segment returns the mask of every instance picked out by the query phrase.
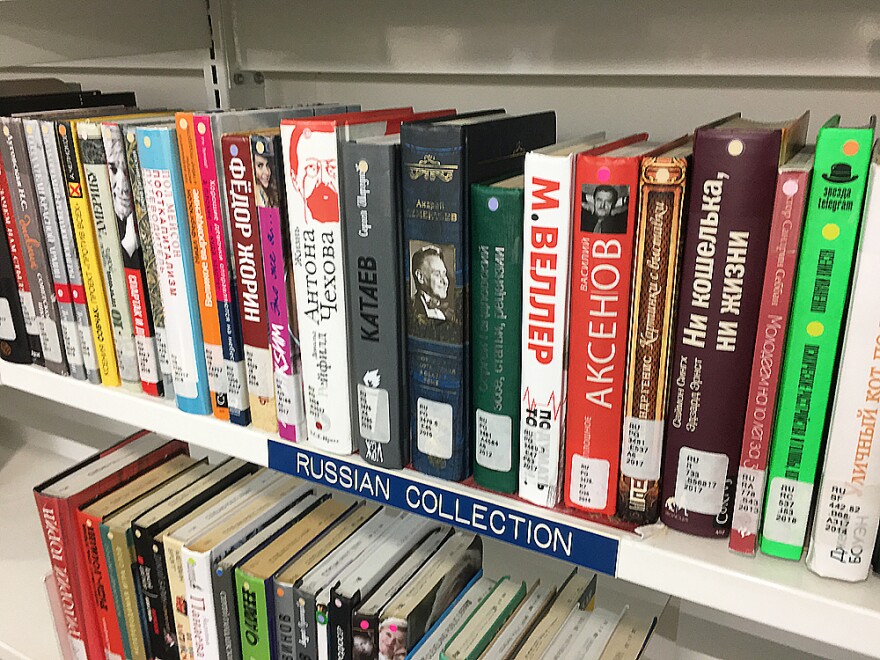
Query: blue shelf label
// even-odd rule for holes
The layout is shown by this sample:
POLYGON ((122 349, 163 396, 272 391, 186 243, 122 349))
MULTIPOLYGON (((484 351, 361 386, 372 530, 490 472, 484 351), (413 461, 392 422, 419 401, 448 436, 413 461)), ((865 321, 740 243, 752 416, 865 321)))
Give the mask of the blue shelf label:
POLYGON ((416 482, 406 478, 407 470, 397 473, 386 472, 364 465, 354 465, 342 459, 327 457, 293 445, 269 440, 269 468, 397 508, 409 511, 450 525, 497 539, 573 563, 611 576, 615 575, 618 546, 617 539, 534 516, 511 508, 447 490, 441 486, 416 482))

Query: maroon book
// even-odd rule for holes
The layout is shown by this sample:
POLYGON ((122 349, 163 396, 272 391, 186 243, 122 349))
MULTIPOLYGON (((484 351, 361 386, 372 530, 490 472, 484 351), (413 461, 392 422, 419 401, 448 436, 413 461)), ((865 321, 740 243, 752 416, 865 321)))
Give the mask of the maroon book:
POLYGON ((667 526, 701 536, 726 537, 729 533, 749 387, 749 381, 768 246, 778 166, 803 146, 809 115, 779 124, 761 124, 734 118, 717 126, 696 129, 689 213, 683 255, 675 349, 669 372, 671 381, 661 497, 663 503, 661 518, 667 526))

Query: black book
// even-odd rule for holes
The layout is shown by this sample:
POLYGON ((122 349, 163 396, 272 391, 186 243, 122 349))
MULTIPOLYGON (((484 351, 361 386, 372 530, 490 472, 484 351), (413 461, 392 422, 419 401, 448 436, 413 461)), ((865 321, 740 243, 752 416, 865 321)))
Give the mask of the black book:
POLYGON ((81 92, 68 92, 0 97, 0 115, 8 116, 18 114, 45 111, 117 105, 128 107, 136 107, 136 96, 134 92, 105 93, 96 90, 81 92))
MULTIPOLYGON (((33 360, 21 306, 20 298, 8 242, 4 232, 0 238, 0 357, 5 361, 22 364, 30 364, 33 360)), ((0 207, 0 221, 5 222, 4 212, 0 207)))
POLYGON ((470 187, 472 183, 502 179, 522 170, 525 153, 556 141, 556 117, 554 111, 519 116, 497 115, 458 118, 442 121, 405 123, 401 129, 401 189, 404 224, 404 246, 408 377, 413 467, 425 473, 459 482, 470 474, 472 462, 472 436, 470 366, 470 222, 470 187))

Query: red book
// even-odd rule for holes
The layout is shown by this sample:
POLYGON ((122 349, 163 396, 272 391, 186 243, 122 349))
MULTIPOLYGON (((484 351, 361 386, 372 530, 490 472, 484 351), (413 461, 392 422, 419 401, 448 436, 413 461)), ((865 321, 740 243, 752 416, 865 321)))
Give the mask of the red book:
POLYGON ((178 441, 171 441, 146 431, 133 435, 103 452, 91 457, 36 487, 34 493, 54 576, 62 606, 67 637, 76 657, 87 657, 91 660, 103 660, 105 655, 103 642, 95 609, 87 605, 91 600, 86 557, 78 540, 80 535, 77 523, 77 509, 136 477, 174 455, 186 452, 188 446, 178 441))
POLYGON ((576 197, 581 212, 574 212, 569 344, 568 405, 566 424, 566 475, 565 502, 569 507, 612 516, 616 510, 616 494, 623 423, 623 409, 633 255, 641 157, 659 146, 646 143, 648 135, 642 132, 579 154, 576 167, 576 197))
POLYGON ((813 165, 814 148, 803 150, 779 169, 762 294, 750 381, 735 502, 729 545, 734 552, 754 555, 760 523, 763 517, 767 462, 774 421, 779 376, 781 372, 805 208, 813 165))

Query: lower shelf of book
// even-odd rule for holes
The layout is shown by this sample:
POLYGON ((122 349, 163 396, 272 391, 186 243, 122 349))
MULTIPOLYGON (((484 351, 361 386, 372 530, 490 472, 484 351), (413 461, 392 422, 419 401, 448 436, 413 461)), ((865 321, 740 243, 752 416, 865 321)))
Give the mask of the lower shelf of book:
POLYGON ((574 563, 630 582, 807 638, 827 643, 849 651, 876 656, 880 647, 880 579, 873 577, 862 584, 847 584, 818 578, 800 564, 765 557, 749 558, 732 555, 724 542, 692 537, 658 526, 636 534, 595 523, 559 510, 547 510, 463 484, 442 481, 410 470, 394 472, 369 466, 357 456, 330 456, 305 444, 291 445, 251 429, 238 427, 212 418, 183 413, 167 402, 114 388, 104 388, 60 377, 39 368, 0 363, 0 384, 93 414, 163 433, 201 447, 277 469, 364 498, 383 503, 574 563))

